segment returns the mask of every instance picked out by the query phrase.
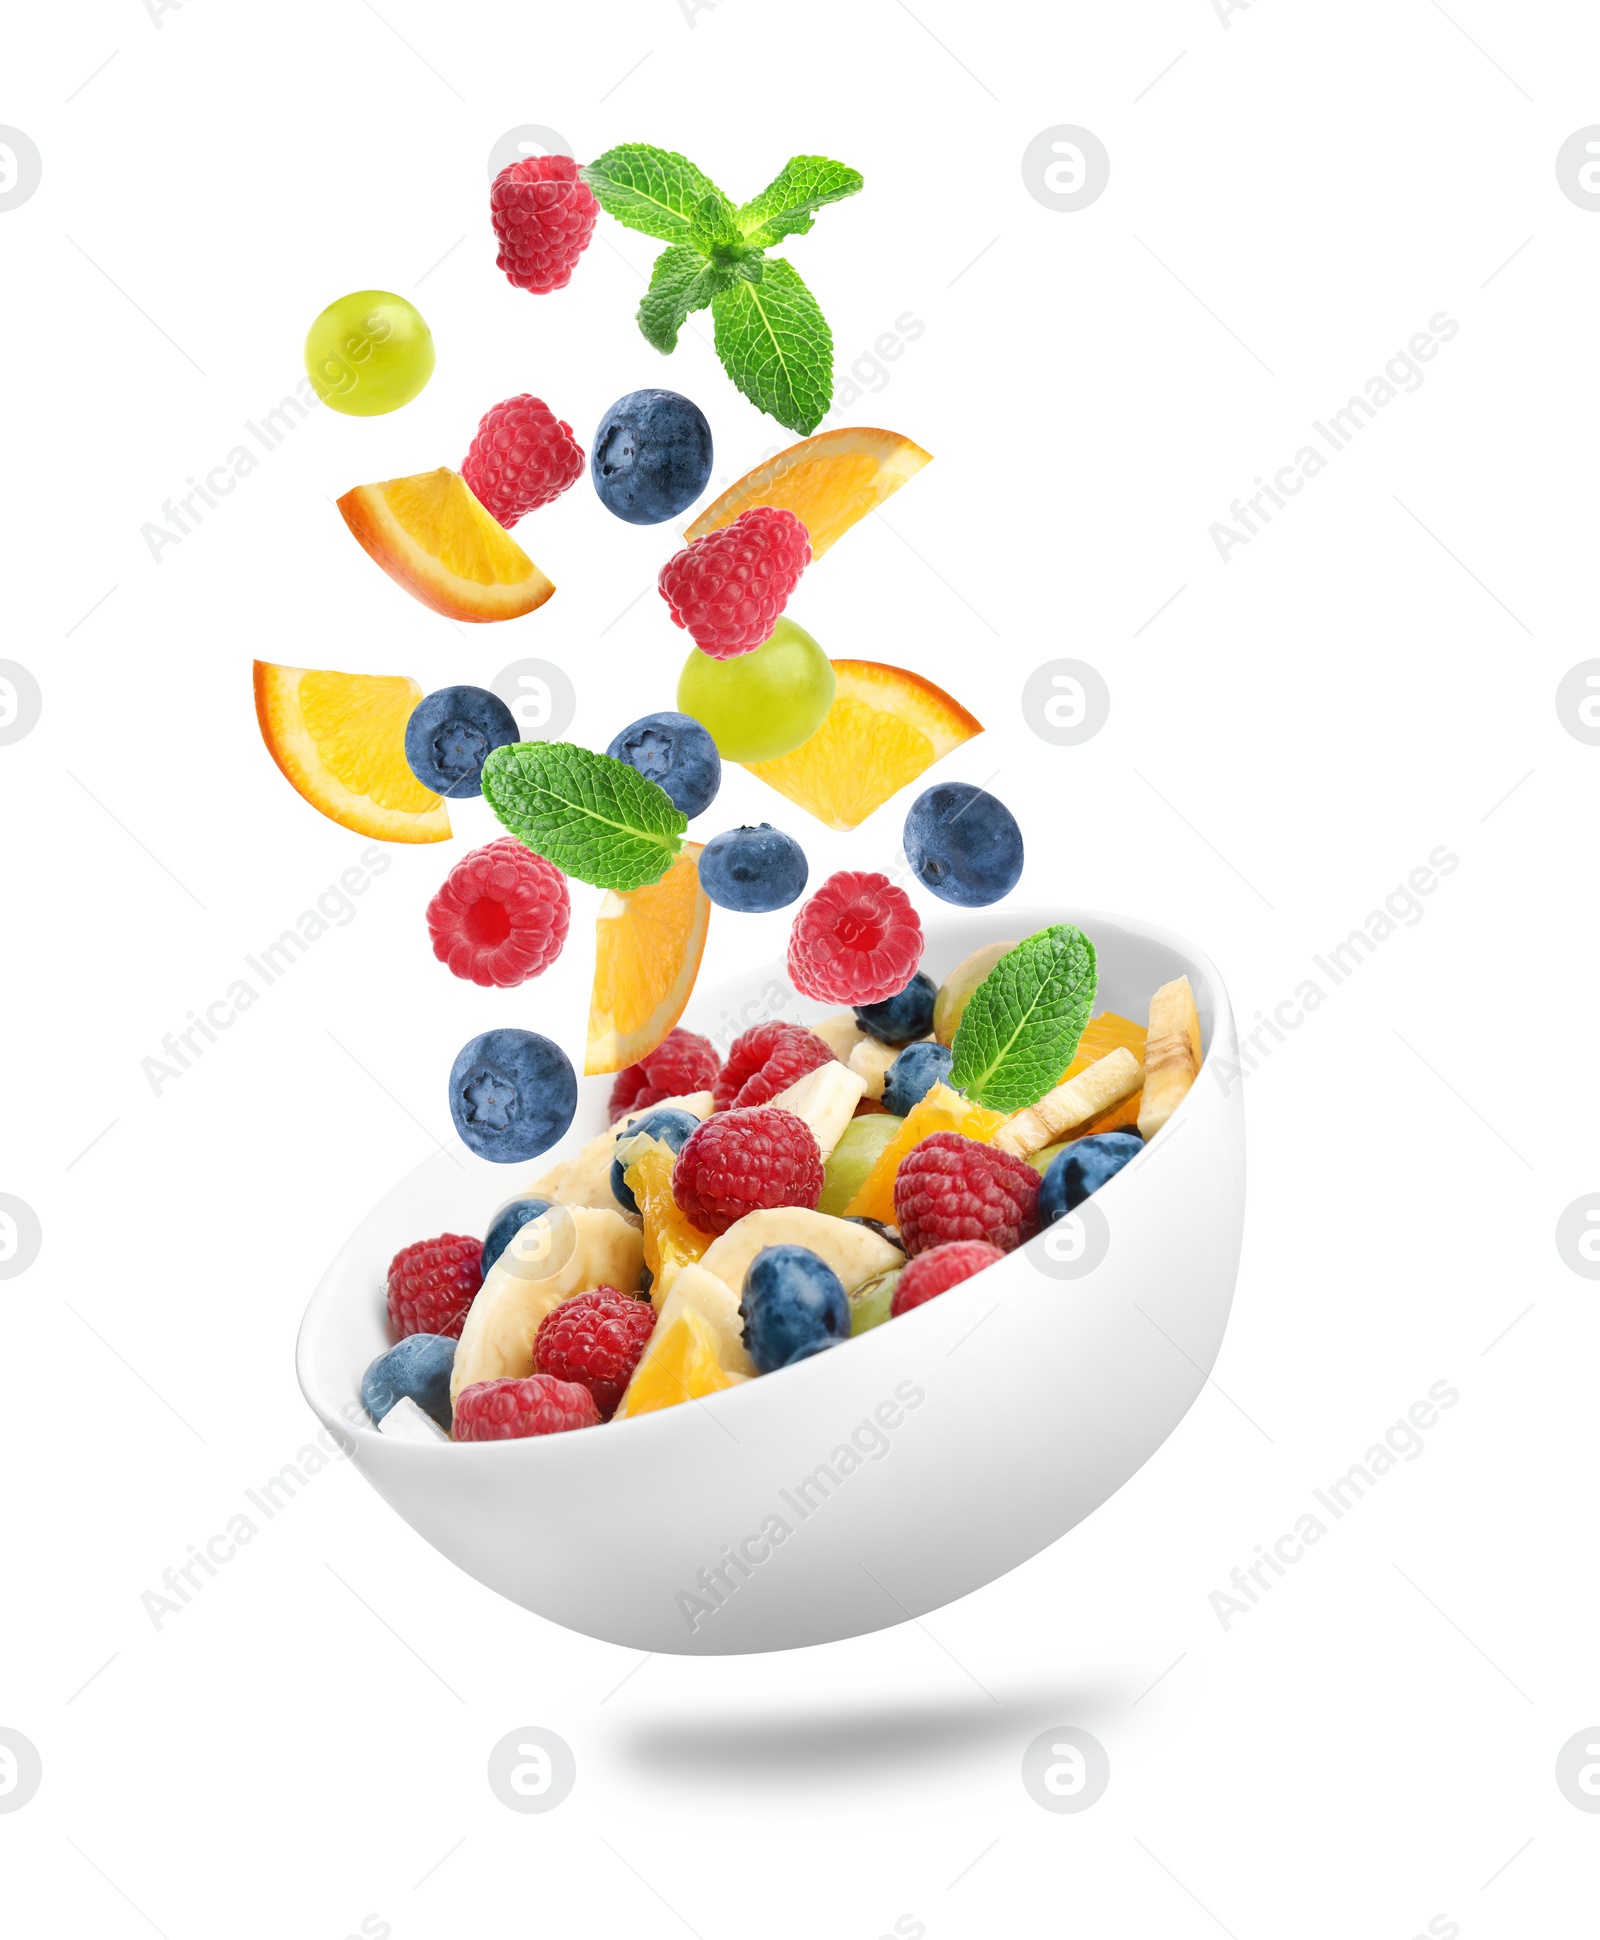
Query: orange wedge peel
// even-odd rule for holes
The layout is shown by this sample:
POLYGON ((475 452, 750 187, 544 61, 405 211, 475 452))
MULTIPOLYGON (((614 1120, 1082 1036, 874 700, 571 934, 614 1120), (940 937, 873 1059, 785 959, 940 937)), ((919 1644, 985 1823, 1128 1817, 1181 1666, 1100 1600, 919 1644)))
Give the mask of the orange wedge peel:
POLYGON ((688 543, 731 523, 744 511, 757 507, 779 507, 793 512, 808 529, 813 561, 821 557, 850 527, 883 503, 930 460, 930 454, 899 433, 870 427, 842 427, 816 435, 782 451, 735 482, 685 530, 688 543))
POLYGON ((353 488, 336 502, 347 526, 371 558, 400 585, 426 606, 457 621, 486 622, 516 618, 541 606, 555 590, 554 585, 478 500, 458 473, 440 467, 433 471, 353 488))
POLYGON ((586 1046, 585 1075, 617 1072, 649 1055, 676 1024, 692 993, 705 945, 711 903, 699 883, 697 863, 703 845, 687 841, 660 881, 625 894, 609 890, 602 903, 596 921, 596 959, 586 1046))

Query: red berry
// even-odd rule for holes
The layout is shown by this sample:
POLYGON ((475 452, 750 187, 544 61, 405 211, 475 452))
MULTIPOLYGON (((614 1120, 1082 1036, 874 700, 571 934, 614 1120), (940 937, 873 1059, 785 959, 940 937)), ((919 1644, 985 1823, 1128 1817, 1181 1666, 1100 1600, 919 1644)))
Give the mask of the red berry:
POLYGON ((482 1282, 482 1241, 480 1237, 448 1233, 433 1239, 416 1242, 400 1250, 388 1266, 387 1300, 389 1323, 397 1339, 421 1332, 460 1338, 468 1309, 482 1282))
POLYGON ((908 897, 882 874, 842 871, 832 875, 802 907, 793 924, 788 951, 788 971, 796 990, 813 999, 855 1005, 879 1002, 902 991, 911 980, 922 955, 923 937, 920 922, 908 897))
POLYGON ((499 244, 498 265, 515 286, 538 294, 565 287, 577 260, 588 244, 600 209, 591 191, 578 177, 578 164, 568 156, 529 157, 507 166, 495 179, 491 191, 491 216, 499 244))
POLYGON ((715 1083, 714 1102, 716 1111, 765 1104, 809 1072, 833 1061, 833 1053, 824 1040, 803 1026, 777 1021, 747 1029, 734 1043, 715 1083))
POLYGON ((462 1389, 455 1402, 452 1433, 457 1442, 497 1441, 555 1433, 599 1424, 601 1418, 588 1388, 541 1373, 520 1379, 505 1377, 474 1383, 462 1389))
POLYGON ((542 400, 524 393, 499 403, 483 416, 460 472, 476 498, 504 528, 511 528, 529 512, 553 501, 571 486, 584 470, 585 456, 568 423, 558 419, 542 400))
POLYGON ((656 1316, 650 1302, 603 1286, 564 1301, 541 1320, 534 1342, 534 1361, 537 1372, 587 1389, 602 1420, 610 1420, 652 1332, 656 1316))
POLYGON ((1002 1260, 1005 1256, 997 1247, 979 1240, 956 1240, 941 1244, 919 1254, 902 1270, 891 1305, 891 1316, 896 1317, 924 1303, 985 1268, 1002 1260))
POLYGON ((446 963, 453 975, 483 986, 513 987, 543 972, 561 952, 570 924, 570 899, 565 876, 513 837, 501 837, 459 860, 427 907, 427 920, 436 958, 446 963))
POLYGON ((618 1073, 612 1088, 609 1110, 612 1122, 637 1109, 642 1109, 668 1098, 685 1096, 714 1087, 721 1063, 708 1039, 683 1029, 673 1029, 648 1056, 618 1073))
POLYGON ((936 1132, 913 1147, 902 1161, 894 1182, 895 1219, 908 1254, 915 1256, 952 1241, 983 1240, 1006 1253, 1036 1234, 1040 1174, 1023 1160, 954 1132, 936 1132))
POLYGON ((783 1108, 763 1106, 717 1112, 689 1136, 676 1161, 672 1181, 674 1199, 687 1218, 702 1232, 721 1234, 751 1210, 784 1206, 817 1208, 823 1185, 823 1165, 816 1140, 806 1122, 783 1108))
POLYGON ((783 508, 759 507, 746 511, 728 525, 706 535, 672 557, 661 570, 657 584, 675 623, 689 631, 698 648, 721 661, 751 652, 767 640, 812 555, 807 529, 793 513, 783 508))

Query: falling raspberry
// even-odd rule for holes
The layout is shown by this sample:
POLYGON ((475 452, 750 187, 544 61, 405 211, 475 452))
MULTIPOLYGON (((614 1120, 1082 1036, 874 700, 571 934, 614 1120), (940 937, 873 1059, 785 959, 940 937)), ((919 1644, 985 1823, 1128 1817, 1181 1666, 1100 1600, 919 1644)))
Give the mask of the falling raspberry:
POLYGON ((785 508, 757 507, 743 513, 730 524, 704 536, 672 557, 660 571, 658 585, 676 624, 689 631, 697 646, 711 658, 722 660, 748 654, 767 640, 811 557, 809 534, 800 520, 785 508))
POLYGON ((526 393, 497 403, 483 417, 460 471, 470 490, 502 527, 509 529, 531 511, 549 503, 566 491, 584 471, 585 456, 568 423, 557 418, 543 401, 526 393))
POLYGON ((514 838, 504 837, 468 854, 457 863, 427 907, 427 920, 435 954, 456 976, 483 986, 513 987, 541 973, 559 956, 570 925, 570 899, 565 876, 514 838))
POLYGON ((499 243, 498 266, 516 287, 535 293, 547 293, 566 286, 577 260, 590 241, 600 207, 580 176, 577 163, 565 155, 529 157, 508 166, 495 177, 491 192, 491 216, 499 243))
POLYGON ((802 907, 793 924, 788 952, 789 975, 797 991, 816 1000, 856 1005, 882 1001, 902 991, 911 980, 923 952, 921 924, 907 896, 882 874, 841 871, 830 877, 802 907))

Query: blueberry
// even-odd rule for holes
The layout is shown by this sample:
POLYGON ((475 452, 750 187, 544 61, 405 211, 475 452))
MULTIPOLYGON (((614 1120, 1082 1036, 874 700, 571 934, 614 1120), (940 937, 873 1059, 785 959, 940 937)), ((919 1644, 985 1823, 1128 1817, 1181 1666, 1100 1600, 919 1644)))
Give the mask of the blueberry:
POLYGON ((808 865, 804 851, 794 838, 764 822, 758 827, 743 826, 720 834, 705 846, 699 861, 699 880, 712 903, 742 913, 764 913, 790 905, 802 894, 808 878, 808 865))
POLYGON ((887 1044, 905 1044, 927 1035, 932 1029, 937 989, 931 978, 919 971, 905 988, 895 995, 878 1002, 855 1007, 855 1020, 862 1031, 887 1044))
POLYGON ((418 704, 407 721, 404 743, 406 761, 416 779, 433 792, 456 800, 480 795, 483 763, 493 749, 519 741, 519 728, 507 704, 491 691, 472 686, 460 685, 433 691, 418 704))
POLYGON ((664 389, 644 389, 618 399, 601 421, 594 436, 590 466, 592 479, 601 502, 619 518, 637 525, 652 525, 671 519, 690 506, 707 485, 713 466, 712 435, 704 414, 688 398, 664 389))
POLYGON ((826 1338, 841 1340, 850 1333, 850 1304, 838 1275, 816 1253, 799 1245, 781 1244, 758 1251, 747 1270, 740 1304, 745 1344, 758 1371, 766 1374, 786 1364, 798 1350, 826 1338))
POLYGON ((823 1335, 806 1342, 794 1351, 783 1365, 792 1366, 840 1344, 834 1336, 823 1335))
POLYGON ((1074 1141, 1056 1156, 1043 1176, 1038 1201, 1038 1218, 1042 1228, 1074 1210, 1144 1149, 1143 1141, 1136 1132, 1118 1131, 1087 1136, 1074 1141))
POLYGON ((361 1401, 375 1422, 381 1422, 400 1399, 410 1397, 448 1432, 452 1421, 450 1387, 457 1342, 453 1337, 414 1333, 374 1359, 364 1373, 361 1385, 361 1401))
POLYGON ((448 1088, 451 1115, 461 1139, 477 1156, 500 1163, 514 1163, 537 1157, 557 1142, 569 1128, 576 1108, 576 1078, 570 1061, 557 1044, 535 1032, 501 1027, 473 1038, 461 1049, 451 1069, 448 1088))
POLYGON ((947 1078, 953 1062, 953 1050, 936 1042, 918 1042, 907 1045, 895 1060, 885 1077, 882 1101, 887 1112, 903 1118, 927 1092, 947 1078))
POLYGON ((481 1270, 485 1278, 521 1227, 550 1209, 551 1201, 536 1197, 519 1197, 511 1201, 497 1213, 488 1230, 482 1251, 481 1270))
POLYGON ((1023 869, 1024 847, 1020 828, 1009 810, 998 799, 969 783, 941 783, 924 791, 913 804, 904 824, 903 846, 908 862, 923 885, 944 901, 964 907, 986 906, 1002 899, 1015 885, 1023 869))
POLYGON ((714 741, 703 725, 686 715, 671 711, 652 714, 635 721, 615 737, 607 749, 608 755, 633 767, 639 774, 661 786, 682 814, 692 818, 707 808, 719 792, 722 763, 714 741))
MULTIPOLYGON (((619 1152, 624 1140, 637 1135, 648 1135, 661 1141, 677 1154, 701 1122, 693 1113, 674 1107, 657 1107, 628 1119, 616 1139, 619 1152)), ((619 1156, 612 1159, 610 1171, 610 1183, 613 1196, 627 1212, 637 1214, 639 1210, 635 1197, 625 1181, 623 1159, 619 1156)))

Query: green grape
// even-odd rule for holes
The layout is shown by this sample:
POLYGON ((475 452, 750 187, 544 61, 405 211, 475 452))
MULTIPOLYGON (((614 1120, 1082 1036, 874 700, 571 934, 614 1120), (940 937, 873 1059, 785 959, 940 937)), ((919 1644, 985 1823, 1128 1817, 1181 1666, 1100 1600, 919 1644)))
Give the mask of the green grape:
POLYGON ((305 340, 305 362, 310 381, 322 401, 341 413, 362 416, 383 415, 408 403, 422 391, 436 367, 432 335, 420 312, 403 297, 379 290, 352 292, 329 305, 314 321, 305 340))
POLYGON ((681 673, 677 691, 677 708, 706 727, 724 760, 750 763, 773 759, 803 744, 819 729, 832 704, 836 684, 832 664, 812 636, 788 618, 780 617, 769 639, 751 653, 721 661, 693 648, 681 673))
POLYGON ((904 1123, 903 1118, 886 1113, 874 1113, 849 1121, 824 1168, 824 1186, 817 1210, 840 1217, 864 1183, 879 1157, 904 1123))
POLYGON ((847 1294, 850 1311, 850 1331, 852 1338, 890 1319, 893 1299, 904 1267, 890 1268, 869 1279, 847 1294))

